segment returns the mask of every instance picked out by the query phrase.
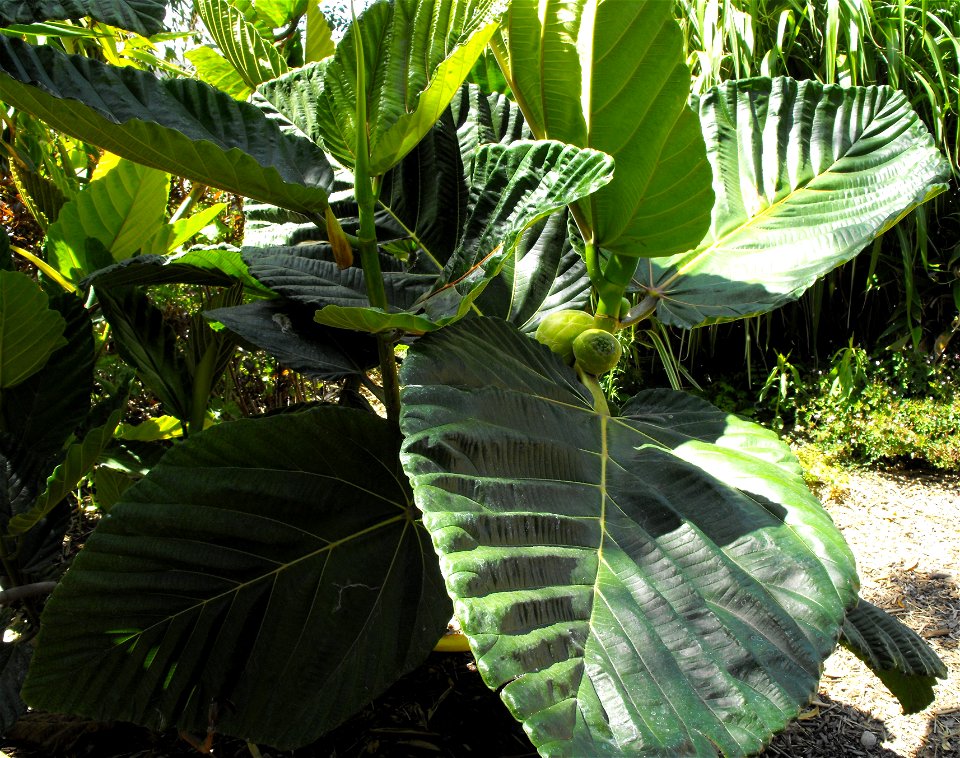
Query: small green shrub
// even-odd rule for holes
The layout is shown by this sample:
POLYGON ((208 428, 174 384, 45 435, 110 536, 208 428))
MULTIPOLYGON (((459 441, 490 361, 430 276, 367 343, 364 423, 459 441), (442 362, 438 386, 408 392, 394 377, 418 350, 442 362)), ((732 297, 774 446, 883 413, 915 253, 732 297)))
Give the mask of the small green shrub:
POLYGON ((819 377, 809 383, 795 409, 795 424, 791 433, 795 438, 815 443, 833 460, 853 463, 906 462, 950 470, 960 470, 960 397, 955 393, 960 380, 960 356, 955 355, 946 360, 935 361, 911 351, 894 352, 883 359, 859 363, 858 384, 838 390, 838 371, 836 363, 831 373, 819 377))

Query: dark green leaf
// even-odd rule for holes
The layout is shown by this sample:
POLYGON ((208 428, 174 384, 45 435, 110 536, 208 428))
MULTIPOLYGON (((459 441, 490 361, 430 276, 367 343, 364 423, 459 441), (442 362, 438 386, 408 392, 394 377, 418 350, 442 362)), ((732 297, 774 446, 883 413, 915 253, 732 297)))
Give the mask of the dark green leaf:
POLYGON ((371 414, 329 406, 304 412, 219 425, 173 448, 145 479, 124 493, 123 499, 100 524, 45 607, 37 652, 22 694, 33 707, 141 723, 153 728, 177 727, 206 732, 212 702, 219 706, 218 732, 289 749, 309 742, 370 700, 428 655, 449 619, 450 609, 433 555, 397 460, 398 438, 388 422, 371 414))
POLYGON ((583 260, 568 240, 568 213, 564 211, 537 222, 527 230, 521 238, 513 256, 505 261, 499 276, 490 283, 476 303, 485 315, 503 318, 512 322, 526 332, 534 332, 542 318, 550 312, 562 310, 585 310, 590 301, 590 282, 583 260))
POLYGON ((68 293, 52 298, 51 304, 67 322, 64 332, 66 344, 51 355, 50 359, 44 367, 15 388, 4 391, 4 401, 1 409, 4 428, 42 459, 46 459, 60 452, 70 436, 86 416, 90 407, 90 396, 93 389, 93 372, 95 360, 95 350, 90 317, 79 298, 68 293))
POLYGON ((483 145, 476 151, 471 179, 472 209, 458 248, 450 258, 432 294, 424 302, 427 315, 433 320, 443 322, 463 317, 475 299, 513 253, 515 243, 529 225, 605 185, 613 176, 613 160, 599 152, 548 141, 519 141, 508 145, 497 144, 483 145))
POLYGON ((164 31, 164 20, 168 4, 167 0, 0 0, 0 26, 58 20, 78 20, 85 17, 90 17, 97 21, 148 36, 164 31))
POLYGON ((90 431, 81 442, 69 446, 64 459, 49 476, 44 490, 27 511, 16 514, 11 518, 7 526, 7 533, 14 535, 23 534, 34 526, 57 506, 80 482, 90 471, 102 452, 110 442, 122 416, 122 410, 117 410, 105 424, 90 431))
POLYGON ((143 292, 132 288, 115 290, 97 289, 97 295, 105 317, 111 325, 113 337, 122 358, 137 370, 141 379, 165 406, 165 410, 183 420, 189 419, 192 401, 191 380, 181 355, 177 349, 177 335, 165 321, 159 308, 152 304, 143 292))
POLYGON ((236 307, 205 311, 204 316, 209 320, 218 321, 247 341, 277 358, 284 365, 309 377, 319 379, 335 379, 363 373, 378 364, 377 343, 368 336, 320 326, 313 319, 313 311, 284 300, 273 300, 252 303, 236 307))
POLYGON ((159 79, 151 72, 127 68, 118 69, 81 56, 67 56, 47 46, 33 47, 19 40, 0 36, 0 99, 38 117, 59 130, 133 160, 202 183, 310 214, 322 213, 334 176, 322 151, 306 138, 282 134, 278 125, 253 105, 236 101, 202 82, 185 79, 159 79))
POLYGON ((230 286, 236 282, 242 282, 247 289, 262 295, 269 295, 270 291, 249 274, 239 250, 214 248, 196 248, 172 255, 142 255, 99 270, 81 282, 82 287, 97 286, 103 288, 112 288, 137 285, 152 285, 170 283, 194 284, 212 286, 230 286))
MULTIPOLYGON (((27 512, 39 493, 41 484, 42 464, 36 455, 27 447, 23 445, 12 435, 0 431, 0 533, 5 534, 10 519, 16 515, 27 512)), ((0 569, 5 576, 5 569, 0 569)), ((9 582, 2 582, 6 587, 9 582)))
POLYGON ((804 484, 799 463, 775 434, 682 393, 659 389, 639 394, 615 417, 595 410, 590 393, 556 355, 502 321, 473 318, 421 339, 410 350, 401 369, 404 443, 401 458, 434 543, 455 609, 488 686, 497 689, 543 755, 710 756, 756 752, 804 706, 818 684, 821 662, 832 652, 847 608, 857 600, 854 560, 837 528, 804 484))
MULTIPOLYGON (((352 306, 368 306, 364 273, 358 266, 341 269, 333 262, 329 245, 320 244, 281 248, 246 248, 243 254, 251 274, 272 290, 292 300, 318 308, 327 305, 352 306)), ((435 280, 435 276, 410 274, 400 271, 385 270, 383 274, 388 301, 394 308, 405 309, 412 307, 416 300, 428 290, 435 280)))
POLYGON ((917 713, 932 703, 934 698, 933 688, 936 678, 946 678, 948 673, 944 663, 921 637, 894 617, 861 598, 859 603, 848 612, 842 627, 841 642, 868 666, 899 700, 905 713, 917 713))

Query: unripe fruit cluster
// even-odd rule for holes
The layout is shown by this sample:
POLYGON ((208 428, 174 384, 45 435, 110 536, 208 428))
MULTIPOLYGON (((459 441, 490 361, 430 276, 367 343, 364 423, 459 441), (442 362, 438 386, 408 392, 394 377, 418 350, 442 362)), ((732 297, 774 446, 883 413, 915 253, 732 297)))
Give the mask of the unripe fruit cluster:
POLYGON ((620 359, 622 348, 616 337, 606 330, 597 328, 597 323, 594 317, 582 311, 571 311, 551 313, 541 321, 536 333, 536 339, 561 357, 569 364, 575 364, 586 373, 598 376, 614 368, 620 359))

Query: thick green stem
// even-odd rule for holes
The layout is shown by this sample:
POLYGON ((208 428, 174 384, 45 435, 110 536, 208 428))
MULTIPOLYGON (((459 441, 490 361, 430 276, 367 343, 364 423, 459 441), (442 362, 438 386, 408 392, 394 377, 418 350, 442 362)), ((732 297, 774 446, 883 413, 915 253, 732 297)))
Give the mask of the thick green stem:
POLYGON ((197 367, 193 379, 192 398, 189 421, 186 429, 187 435, 197 433, 203 430, 206 416, 207 405, 212 387, 213 378, 218 350, 215 343, 211 343, 206 349, 197 367))
POLYGON ((577 366, 576 371, 579 379, 589 390, 593 398, 594 406, 594 410, 599 414, 609 416, 610 412, 606 399, 597 377, 587 373, 577 366))
POLYGON ((598 316, 606 316, 613 319, 619 319, 624 294, 632 279, 637 267, 637 259, 611 254, 607 260, 603 270, 601 285, 597 286, 598 303, 596 312, 598 316))
POLYGON ((201 184, 194 184, 189 192, 180 205, 171 217, 169 223, 174 223, 186 216, 203 196, 206 191, 207 187, 201 184))
MULTIPOLYGON (((376 197, 373 180, 370 173, 368 135, 367 137, 365 70, 362 45, 357 45, 357 86, 356 119, 357 129, 354 174, 355 183, 354 190, 359 216, 358 245, 369 303, 387 312, 388 306, 379 258, 375 224, 376 197)), ((377 334, 379 359, 384 395, 384 402, 388 419, 394 423, 399 423, 400 402, 398 373, 392 337, 388 334, 377 334)))

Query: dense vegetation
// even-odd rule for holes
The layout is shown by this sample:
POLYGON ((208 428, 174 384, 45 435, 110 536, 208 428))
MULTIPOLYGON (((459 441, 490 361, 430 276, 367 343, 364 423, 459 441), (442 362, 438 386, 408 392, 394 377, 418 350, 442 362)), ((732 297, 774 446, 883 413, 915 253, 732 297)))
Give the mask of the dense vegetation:
POLYGON ((727 411, 760 408, 756 418, 861 460, 921 458, 941 467, 957 466, 957 365, 950 348, 960 302, 949 181, 957 169, 957 12, 951 5, 853 2, 831 4, 707 2, 662 2, 430 0, 375 3, 353 20, 304 0, 202 0, 174 4, 189 31, 165 33, 163 0, 0 3, 0 95, 10 203, 0 250, 0 451, 5 473, 0 530, 6 636, 0 651, 0 727, 34 707, 295 748, 334 727, 426 657, 454 613, 485 676, 542 754, 714 755, 755 753, 802 708, 838 640, 863 658, 908 710, 926 706, 943 665, 917 635, 857 596, 857 576, 845 541, 804 485, 799 464, 775 432, 727 411), (59 547, 78 501, 104 517, 66 573, 59 547), (751 334, 746 364, 716 355, 751 334))

